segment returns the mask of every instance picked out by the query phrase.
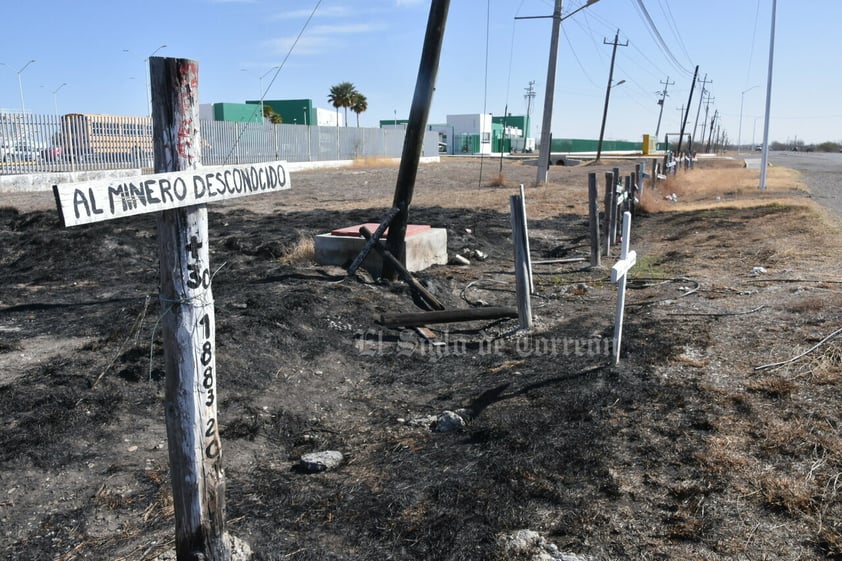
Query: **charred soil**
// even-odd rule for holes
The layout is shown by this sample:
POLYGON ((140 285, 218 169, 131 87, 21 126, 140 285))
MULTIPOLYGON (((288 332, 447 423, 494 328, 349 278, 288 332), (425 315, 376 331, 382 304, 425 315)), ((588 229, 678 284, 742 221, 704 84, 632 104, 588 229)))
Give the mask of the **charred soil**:
MULTIPOLYGON (((748 187, 758 174, 730 160, 705 161, 646 192, 631 231, 639 263, 631 270, 621 360, 615 367, 611 355, 616 287, 608 281, 615 253, 599 268, 588 268, 587 173, 632 172, 634 161, 551 169, 551 183, 535 187, 532 161, 457 158, 420 166, 410 221, 448 229, 448 253, 465 255, 472 264, 435 266, 416 275, 449 309, 516 305, 508 197, 524 182, 533 259, 535 263, 534 329, 519 333, 515 319, 430 325, 436 337, 429 341, 412 329, 386 328, 375 321, 382 313, 418 311, 407 286, 312 262, 312 236, 339 227, 380 220, 390 206, 398 167, 373 161, 344 169, 293 173, 291 191, 210 206, 209 229, 216 313, 219 414, 226 478, 227 530, 250 544, 258 560, 442 560, 529 559, 531 554, 505 549, 503 537, 523 528, 535 531, 558 550, 595 560, 656 559, 842 559, 842 446, 839 405, 842 345, 832 336, 842 325, 838 256, 842 240, 837 222, 811 201, 797 174, 778 168, 770 171, 770 189, 761 195, 748 187), (303 453, 338 449, 345 457, 338 469, 309 475, 295 469, 303 453), (458 411, 467 422, 461 431, 434 432, 430 420, 445 411, 458 411)), ((0 555, 14 560, 150 560, 173 547, 174 523, 162 402, 164 373, 158 319, 161 313, 155 216, 149 215, 62 230, 49 193, 0 194, 0 555)))

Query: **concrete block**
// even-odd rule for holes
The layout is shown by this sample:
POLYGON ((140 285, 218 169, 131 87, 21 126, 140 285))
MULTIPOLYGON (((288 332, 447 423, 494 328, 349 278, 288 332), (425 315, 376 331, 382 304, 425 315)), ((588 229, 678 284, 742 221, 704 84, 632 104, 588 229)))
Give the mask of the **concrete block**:
MULTIPOLYGON (((407 225, 406 246, 406 267, 410 272, 420 271, 438 264, 448 264, 447 246, 447 233, 445 228, 433 228, 422 225, 407 225)), ((364 247, 366 240, 359 234, 353 236, 353 232, 358 232, 362 224, 315 236, 315 258, 318 264, 348 267, 364 247)), ((383 262, 377 250, 371 250, 361 266, 378 278, 382 274, 383 262)), ((377 228, 378 224, 365 224, 372 232, 377 228)), ((388 229, 385 236, 381 237, 380 243, 385 246, 385 239, 388 235, 388 229)))

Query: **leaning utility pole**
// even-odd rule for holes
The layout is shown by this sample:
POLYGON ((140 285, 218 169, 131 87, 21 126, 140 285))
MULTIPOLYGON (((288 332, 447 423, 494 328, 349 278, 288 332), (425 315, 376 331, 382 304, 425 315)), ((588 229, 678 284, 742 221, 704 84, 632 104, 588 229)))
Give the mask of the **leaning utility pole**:
POLYGON ((710 152, 711 143, 713 136, 714 128, 714 124, 716 123, 718 116, 718 109, 716 109, 714 115, 711 120, 711 128, 710 128, 706 151, 710 152))
POLYGON ((690 108, 694 89, 698 73, 699 67, 698 64, 695 68, 693 79, 687 104, 687 109, 684 118, 683 117, 679 138, 678 146, 676 152, 680 154, 682 145, 683 137, 690 108))
POLYGON ((604 38, 604 44, 608 44, 613 45, 608 82, 606 91, 602 123, 598 143, 596 159, 597 163, 600 159, 603 142, 605 126, 606 122, 609 103, 610 92, 613 79, 613 73, 617 47, 620 46, 628 46, 628 41, 621 45, 618 42, 619 28, 616 33, 613 42, 609 43, 604 38))
MULTIPOLYGON (((427 121, 433 96, 450 0, 433 0, 431 4, 415 89, 406 130, 393 204, 399 211, 390 224, 386 247, 401 263, 405 263, 405 238, 410 204, 412 199, 427 121)), ((383 277, 389 279, 397 278, 397 271, 387 260, 384 264, 383 277)))
POLYGON ((700 81, 702 85, 702 89, 700 94, 699 103, 697 110, 697 114, 695 119, 694 126, 690 139, 690 143, 687 149, 692 152, 692 148, 693 140, 695 137, 698 126, 698 122, 702 103, 706 92, 706 84, 713 82, 707 80, 707 74, 705 74, 705 78, 700 81))
POLYGON ((660 106, 659 116, 657 124, 655 136, 656 142, 658 138, 665 100, 667 96, 667 90, 669 85, 674 85, 674 82, 669 82, 669 76, 667 76, 666 81, 659 83, 664 84, 664 88, 662 92, 657 93, 661 93, 661 98, 657 101, 660 106))
POLYGON ((562 10, 562 0, 555 0, 552 18, 553 19, 545 93, 538 165, 537 166, 537 184, 547 183, 548 170, 550 160, 552 111, 557 60, 558 45, 562 10))

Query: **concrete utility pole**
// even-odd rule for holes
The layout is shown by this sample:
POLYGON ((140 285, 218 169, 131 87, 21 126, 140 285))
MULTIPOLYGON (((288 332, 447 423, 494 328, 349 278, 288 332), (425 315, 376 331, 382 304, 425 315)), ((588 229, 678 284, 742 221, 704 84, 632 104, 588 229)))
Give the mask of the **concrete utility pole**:
POLYGON ((628 40, 622 45, 618 43, 619 28, 612 43, 608 43, 605 38, 603 43, 613 45, 608 82, 606 91, 603 115, 597 150, 596 161, 600 160, 604 136, 605 127, 609 102, 610 92, 613 80, 613 73, 617 47, 620 46, 628 46, 628 40))
POLYGON ((692 151, 693 140, 695 137, 698 126, 698 122, 700 114, 701 107, 706 91, 706 84, 713 82, 707 80, 707 74, 705 74, 705 78, 700 81, 702 85, 702 89, 700 93, 699 104, 697 110, 697 114, 695 119, 694 126, 691 136, 690 143, 688 150, 692 151))
POLYGON ((552 109, 553 105, 558 46, 562 8, 562 0, 555 0, 552 18, 553 22, 552 27, 545 93, 538 165, 536 183, 542 184, 547 182, 551 148, 551 137, 552 109))
POLYGON ((709 114, 709 107, 715 99, 715 97, 710 96, 710 92, 706 92, 705 105, 705 116, 703 120, 702 127, 702 131, 700 136, 702 144, 704 144, 705 135, 709 114))
POLYGON ((771 92, 773 68, 776 10, 776 0, 773 0, 772 5, 769 58, 767 80, 767 84, 764 125, 763 148, 761 162, 761 171, 759 189, 766 189, 766 180, 768 161, 768 141, 771 100, 771 92))
POLYGON ((689 112, 696 81, 697 81, 699 67, 698 64, 695 68, 693 79, 687 104, 686 113, 683 118, 680 133, 678 145, 676 152, 680 153, 682 148, 683 136, 685 130, 687 118, 689 117, 689 112))
POLYGON ((667 76, 666 81, 659 83, 664 84, 664 89, 661 93, 661 97, 658 101, 660 108, 658 120, 655 135, 656 143, 659 135, 660 126, 662 118, 665 99, 667 96, 667 90, 669 85, 674 85, 674 82, 669 82, 669 76, 667 76))
MULTIPOLYGON (((528 135, 531 130, 530 116, 531 102, 535 98, 536 94, 534 87, 535 81, 531 80, 527 89, 525 87, 526 93, 524 96, 527 100, 526 120, 524 134, 524 139, 528 138, 528 135)), ((525 139, 524 141, 524 149, 525 147, 525 139)))

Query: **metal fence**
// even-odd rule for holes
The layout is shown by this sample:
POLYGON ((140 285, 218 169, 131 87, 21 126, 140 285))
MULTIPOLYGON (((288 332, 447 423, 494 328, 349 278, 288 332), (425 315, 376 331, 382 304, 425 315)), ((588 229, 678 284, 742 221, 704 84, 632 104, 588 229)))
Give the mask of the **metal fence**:
MULTIPOLYGON (((152 169, 152 118, 85 114, 49 115, 0 112, 0 175, 135 168, 152 169)), ((202 162, 207 165, 249 163, 276 160, 295 162, 401 157, 405 134, 405 128, 361 128, 288 124, 226 122, 202 120, 200 126, 202 141, 202 162)), ((424 138, 422 156, 438 156, 438 133, 429 130, 424 138)))

